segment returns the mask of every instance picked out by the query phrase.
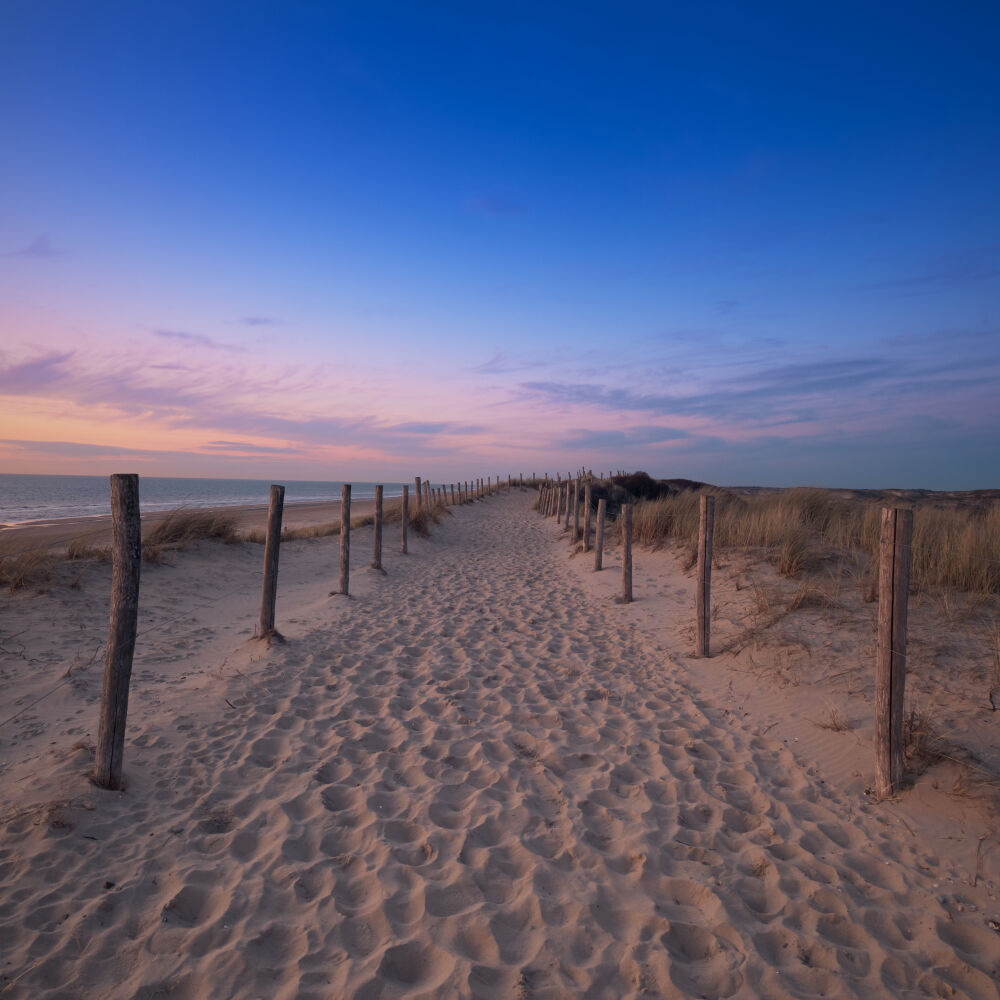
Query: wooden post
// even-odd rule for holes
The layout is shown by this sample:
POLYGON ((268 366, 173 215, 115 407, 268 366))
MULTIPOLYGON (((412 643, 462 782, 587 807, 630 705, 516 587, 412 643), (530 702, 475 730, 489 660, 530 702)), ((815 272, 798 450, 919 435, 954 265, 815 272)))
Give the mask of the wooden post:
POLYGON ((912 510, 897 508, 884 508, 882 512, 880 544, 877 663, 876 667, 875 728, 876 793, 883 799, 899 790, 903 776, 903 710, 906 664, 906 638, 913 516, 912 510))
POLYGON ((590 541, 591 537, 592 516, 591 507, 591 483, 588 481, 585 487, 584 506, 584 552, 590 551, 591 545, 590 541))
POLYGON ((580 537, 580 516, 579 505, 580 481, 577 477, 574 481, 573 500, 573 517, 574 521, 573 530, 573 543, 580 537))
POLYGON ((402 507, 401 530, 401 554, 407 554, 408 497, 409 486, 404 484, 402 487, 402 494, 401 503, 402 507))
POLYGON ((631 603, 632 599, 632 504, 624 504, 621 509, 622 523, 621 527, 622 533, 622 594, 621 603, 631 603))
POLYGON ((569 531, 570 516, 571 484, 568 478, 564 486, 565 496, 564 525, 564 531, 569 531))
POLYGON ((348 596, 349 592, 350 538, 351 485, 344 483, 342 487, 341 513, 340 550, 340 569, 339 594, 348 596))
POLYGON ((710 599, 711 587, 711 569, 714 529, 715 497, 702 495, 700 499, 700 510, 697 558, 697 582, 696 605, 697 616, 696 647, 696 656, 703 657, 710 657, 711 603, 710 599))
POLYGON ((450 484, 451 502, 452 506, 456 505, 455 483, 450 484))
POLYGON ((130 680, 136 637, 141 559, 141 533, 138 474, 115 474, 110 477, 110 493, 112 520, 112 580, 108 636, 95 762, 94 782, 102 788, 121 789, 124 745, 130 680))
POLYGON ((374 535, 373 568, 381 570, 383 516, 383 485, 376 485, 375 490, 375 508, 374 535))
POLYGON ((421 477, 415 475, 414 480, 415 489, 414 496, 416 507, 418 510, 421 506, 422 500, 421 477))
POLYGON ((259 635, 263 638, 275 635, 275 622, 279 553, 285 486, 271 484, 265 546, 263 586, 259 628, 259 635))
POLYGON ((524 487, 524 478, 523 473, 519 473, 520 481, 520 488, 523 489, 524 487))
POLYGON ((602 497, 598 502, 596 526, 595 558, 594 571, 602 571, 605 520, 606 514, 606 500, 602 497))

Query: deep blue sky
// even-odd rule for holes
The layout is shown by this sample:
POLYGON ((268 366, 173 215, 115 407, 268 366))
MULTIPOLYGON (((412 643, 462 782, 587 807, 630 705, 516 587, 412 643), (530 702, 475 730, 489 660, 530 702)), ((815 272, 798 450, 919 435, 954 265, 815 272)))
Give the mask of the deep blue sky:
POLYGON ((1000 82, 997 4, 710 5, 694 13, 662 4, 576 5, 7 2, 0 9, 0 404, 0 470, 101 472, 126 466, 153 473, 386 478, 620 466, 728 483, 962 487, 999 486, 1000 82))

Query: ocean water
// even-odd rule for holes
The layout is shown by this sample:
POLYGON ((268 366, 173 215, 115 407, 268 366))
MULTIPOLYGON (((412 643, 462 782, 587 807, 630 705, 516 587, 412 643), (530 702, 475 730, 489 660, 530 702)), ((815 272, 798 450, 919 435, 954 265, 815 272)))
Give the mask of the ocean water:
MULTIPOLYGON (((0 524, 7 525, 110 514, 109 481, 106 476, 76 476, 0 474, 0 524)), ((139 489, 141 511, 170 510, 179 507, 212 507, 268 504, 271 481, 251 480, 140 476, 139 489)), ((284 481, 286 503, 309 501, 340 501, 342 482, 300 481, 284 481)), ((353 501, 374 498, 375 483, 351 483, 353 501)), ((401 483, 383 483, 386 498, 402 495, 401 483)))

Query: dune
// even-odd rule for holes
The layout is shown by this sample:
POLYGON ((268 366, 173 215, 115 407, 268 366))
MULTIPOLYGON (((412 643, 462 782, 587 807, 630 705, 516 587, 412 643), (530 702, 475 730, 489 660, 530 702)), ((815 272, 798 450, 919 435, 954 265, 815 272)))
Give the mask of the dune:
MULTIPOLYGON (((635 550, 635 604, 617 605, 618 551, 610 547, 602 574, 571 551, 557 525, 531 511, 534 493, 517 490, 456 510, 404 557, 387 531, 381 574, 366 568, 371 528, 352 536, 352 596, 336 596, 337 539, 305 539, 282 545, 277 624, 286 641, 269 645, 252 639, 260 594, 261 545, 201 542, 144 568, 122 792, 99 790, 88 781, 100 688, 111 567, 101 563, 63 564, 46 590, 4 596, 0 634, 4 698, 0 718, 0 997, 9 998, 654 997, 996 997, 1000 963, 1000 850, 989 800, 956 795, 930 769, 899 800, 877 804, 864 793, 874 768, 862 713, 864 685, 844 709, 857 723, 843 732, 814 724, 827 711, 814 686, 787 683, 778 649, 751 666, 743 648, 698 661, 691 656, 694 582, 672 552, 635 550)), ((871 658, 863 630, 809 640, 859 672, 871 658)), ((735 576, 719 583, 719 642, 735 636, 746 591, 735 576)))

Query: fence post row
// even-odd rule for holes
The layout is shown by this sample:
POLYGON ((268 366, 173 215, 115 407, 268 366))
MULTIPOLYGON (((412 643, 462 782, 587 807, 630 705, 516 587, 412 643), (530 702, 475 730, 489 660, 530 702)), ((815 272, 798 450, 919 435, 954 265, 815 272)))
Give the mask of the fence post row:
POLYGON ((598 500, 598 505, 596 519, 596 534, 594 571, 602 571, 604 536, 606 509, 606 500, 602 498, 598 500))
POLYGON ((899 790, 903 776, 903 705, 905 688, 907 611, 910 573, 913 511, 901 508, 884 508, 882 512, 880 540, 878 627, 875 704, 875 740, 876 792, 881 799, 899 790))
POLYGON ((271 485, 265 544, 263 585, 259 629, 261 638, 276 635, 275 626, 279 552, 283 512, 283 502, 285 490, 284 485, 271 485))
POLYGON ((710 657, 711 604, 710 600, 711 580, 711 569, 714 529, 715 498, 707 495, 701 495, 700 502, 699 531, 697 557, 697 582, 696 605, 697 618, 696 655, 702 657, 710 657))
POLYGON ((340 570, 339 593, 345 596, 349 594, 350 537, 351 484, 343 484, 342 489, 341 513, 340 550, 340 570))
POLYGON ((622 593, 621 602, 625 604, 632 602, 632 504, 623 504, 621 509, 622 521, 622 593))
POLYGON ((94 781, 98 786, 109 789, 121 788, 124 744, 130 680, 136 639, 141 558, 141 529, 138 480, 137 474, 115 474, 110 477, 110 496, 112 520, 112 581, 108 638, 96 751, 94 781))

